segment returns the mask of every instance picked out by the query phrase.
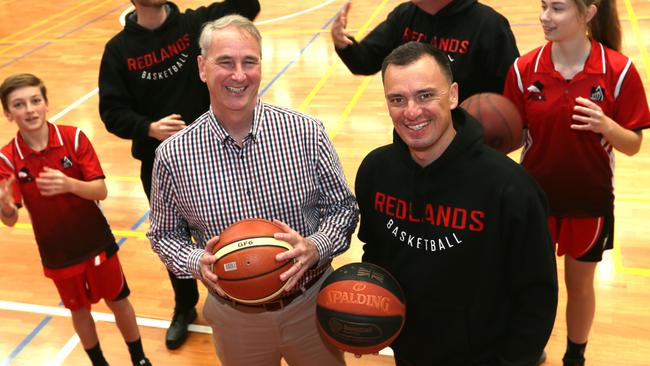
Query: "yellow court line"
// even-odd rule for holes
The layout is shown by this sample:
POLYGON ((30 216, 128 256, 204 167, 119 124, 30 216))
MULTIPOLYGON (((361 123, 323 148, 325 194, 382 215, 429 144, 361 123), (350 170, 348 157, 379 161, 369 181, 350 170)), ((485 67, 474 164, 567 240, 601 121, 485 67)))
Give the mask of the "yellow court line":
POLYGON ((364 93, 366 88, 372 77, 367 75, 351 100, 347 105, 339 119, 333 129, 329 134, 330 139, 333 140, 338 133, 344 122, 347 118, 358 101, 363 93, 364 93))
POLYGON ((6 53, 11 50, 25 43, 30 40, 32 40, 52 30, 70 22, 107 4, 113 2, 113 0, 106 0, 99 4, 89 8, 81 12, 77 13, 73 16, 65 20, 66 21, 59 22, 48 28, 46 28, 40 32, 19 41, 11 46, 5 48, 0 51, 0 55, 6 53))
POLYGON ((640 28, 639 23, 630 0, 625 0, 625 5, 629 18, 632 29, 635 36, 637 45, 639 49, 642 61, 644 65, 645 70, 647 79, 650 80, 650 58, 644 44, 643 39, 640 28))
MULTIPOLYGON (((141 238, 146 238, 146 234, 143 232, 138 232, 130 230, 112 230, 113 234, 118 237, 141 238)), ((31 224, 19 223, 17 223, 14 227, 14 228, 27 230, 32 230, 33 228, 31 224)))
MULTIPOLYGON (((630 0, 625 0, 625 5, 628 15, 630 24, 634 33, 646 74, 649 81, 650 79, 650 58, 643 42, 639 23, 630 0)), ((616 272, 625 274, 650 277, 650 269, 646 268, 626 267, 623 261, 620 244, 613 247, 613 261, 616 272)), ((616 196, 616 200, 626 202, 648 202, 648 198, 642 198, 620 197, 616 196)))
MULTIPOLYGON (((337 60, 330 66, 325 74, 319 81, 316 86, 312 89, 308 95, 299 106, 299 111, 304 111, 305 109, 311 102, 315 96, 331 76, 335 68, 339 65, 340 61, 337 60)), ((377 7, 368 19, 359 30, 355 35, 355 39, 356 38, 360 37, 369 27, 372 21, 376 18, 379 13, 384 7, 389 0, 383 0, 381 4, 377 7)))
POLYGON ((30 24, 30 26, 23 28, 19 31, 8 35, 5 37, 0 39, 0 43, 8 42, 10 40, 14 38, 18 35, 25 33, 35 28, 37 28, 45 24, 50 23, 54 19, 72 12, 74 12, 79 8, 86 5, 84 4, 93 0, 84 0, 79 3, 75 6, 67 8, 66 10, 52 15, 35 23, 30 24))

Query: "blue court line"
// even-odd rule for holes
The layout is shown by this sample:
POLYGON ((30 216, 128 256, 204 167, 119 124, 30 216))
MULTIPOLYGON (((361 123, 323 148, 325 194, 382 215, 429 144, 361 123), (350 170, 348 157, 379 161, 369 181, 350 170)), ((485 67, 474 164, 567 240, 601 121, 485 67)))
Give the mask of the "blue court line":
MULTIPOLYGON (((280 78, 296 61, 301 58, 305 51, 314 41, 314 40, 320 36, 321 32, 320 31, 315 34, 292 60, 283 68, 259 94, 260 98, 270 87, 270 86, 274 84, 276 80, 280 78)), ((334 21, 338 13, 336 13, 320 30, 324 30, 328 28, 330 24, 334 21)))
POLYGON ((54 317, 50 316, 46 316, 34 329, 11 353, 0 365, 1 366, 8 366, 11 362, 32 340, 50 321, 54 317))
MULTIPOLYGON (((11 354, 4 359, 0 366, 8 366, 18 354, 24 349, 52 318, 51 316, 46 316, 39 324, 16 348, 11 354)), ((309 47, 320 34, 320 30, 311 38, 301 50, 299 54, 286 65, 269 83, 259 94, 260 98, 282 75, 284 75, 289 68, 303 55, 305 50, 309 47)), ((131 228, 131 230, 137 230, 148 218, 151 210, 147 210, 136 222, 131 228)), ((336 18, 336 14, 320 29, 322 30, 326 29, 334 20, 336 18)), ((121 247, 128 238, 122 236, 116 244, 121 247)), ((62 305, 60 302, 58 306, 62 305)), ((4 67, 3 64, 0 68, 4 67)))
MULTIPOLYGON (((55 38, 57 39, 61 39, 77 31, 82 29, 95 22, 105 17, 119 9, 123 7, 123 5, 115 8, 109 11, 104 14, 97 17, 80 26, 61 35, 55 38)), ((1 65, 0 64, 0 69, 1 69, 18 61, 27 57, 35 52, 48 46, 54 42, 48 41, 7 62, 1 65)))

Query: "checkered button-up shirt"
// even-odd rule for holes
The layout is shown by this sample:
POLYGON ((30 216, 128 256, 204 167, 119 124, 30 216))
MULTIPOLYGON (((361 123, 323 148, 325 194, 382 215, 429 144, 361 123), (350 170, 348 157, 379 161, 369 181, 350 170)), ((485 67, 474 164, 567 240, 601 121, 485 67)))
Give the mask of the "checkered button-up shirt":
POLYGON ((153 173, 149 237, 152 247, 170 271, 180 278, 200 277, 199 259, 203 255, 206 242, 236 221, 256 217, 283 221, 303 236, 313 240, 320 256, 319 262, 303 276, 298 287, 324 272, 328 267, 333 257, 347 250, 358 219, 358 209, 354 198, 346 182, 338 156, 321 122, 303 114, 266 104, 258 100, 250 133, 243 140, 242 146, 238 145, 216 119, 211 111, 206 112, 191 125, 165 141, 157 150, 153 173))

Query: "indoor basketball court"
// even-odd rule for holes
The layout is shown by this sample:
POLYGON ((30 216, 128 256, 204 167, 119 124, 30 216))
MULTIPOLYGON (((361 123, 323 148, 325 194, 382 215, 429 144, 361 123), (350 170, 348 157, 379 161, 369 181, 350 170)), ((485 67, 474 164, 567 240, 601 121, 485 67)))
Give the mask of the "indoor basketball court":
MULTIPOLYGON (((120 17, 132 6, 128 0, 62 0, 58 1, 0 0, 0 79, 16 73, 32 73, 42 78, 48 88, 49 122, 79 126, 92 141, 107 177, 108 197, 101 205, 121 248, 120 257, 131 291, 130 299, 136 311, 146 354, 154 365, 218 365, 208 327, 200 314, 191 328, 192 334, 181 348, 170 352, 164 345, 164 335, 173 311, 173 297, 166 271, 145 237, 148 226, 148 203, 139 179, 139 162, 130 156, 131 143, 107 132, 99 117, 97 87, 99 65, 105 43, 122 28, 120 17)), ((303 111, 323 121, 342 161, 347 179, 352 188, 358 166, 368 152, 392 140, 392 124, 387 112, 380 76, 352 76, 334 52, 328 29, 345 0, 260 0, 262 9, 256 22, 263 36, 262 81, 259 94, 266 102, 303 111)), ((617 152, 615 177, 616 197, 616 232, 614 250, 607 252, 596 273, 597 309, 587 351, 588 364, 593 366, 648 365, 650 358, 650 224, 650 141, 646 139, 640 152, 631 158, 617 152)), ((26 209, 22 209, 19 222, 14 228, 0 227, 0 365, 85 365, 89 363, 70 322, 69 311, 61 306, 56 287, 44 276, 26 209)), ((617 0, 624 38, 623 53, 632 58, 650 95, 650 0, 617 0)), ((521 54, 545 43, 538 19, 539 1, 501 0, 483 0, 509 19, 521 54)), ((110 364, 130 365, 129 355, 109 310, 102 302, 93 307, 102 349, 110 364)), ((347 28, 359 38, 377 25, 401 0, 354 0, 347 28)), ((544 365, 560 365, 566 341, 565 304, 562 261, 558 261, 560 285, 558 312, 554 330, 547 347, 548 359, 544 365)), ((362 245, 355 235, 349 250, 334 260, 334 268, 361 260, 362 245)), ((383 352, 377 356, 365 356, 359 359, 346 353, 348 365, 393 365, 393 359, 383 352)), ((0 145, 4 144, 16 135, 16 126, 1 118, 0 145)), ((203 5, 209 1, 176 0, 182 10, 203 5)), ((207 293, 201 285, 200 309, 207 293)), ((509 156, 518 160, 519 150, 509 156)))

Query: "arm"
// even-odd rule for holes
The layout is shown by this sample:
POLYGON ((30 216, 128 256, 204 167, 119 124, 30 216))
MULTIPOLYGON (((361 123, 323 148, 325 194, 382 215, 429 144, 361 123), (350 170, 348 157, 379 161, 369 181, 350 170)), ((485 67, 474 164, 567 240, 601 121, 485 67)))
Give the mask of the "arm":
POLYGON ((376 264, 383 267, 386 267, 384 263, 382 243, 372 238, 372 228, 376 223, 372 222, 371 215, 373 204, 373 199, 374 191, 371 186, 373 179, 373 175, 374 169, 370 168, 370 156, 367 156, 362 162, 357 172, 355 183, 355 196, 357 197, 360 213, 360 221, 358 234, 358 238, 364 243, 363 248, 362 261, 376 264))
MULTIPOLYGON (((394 9, 386 20, 381 23, 366 36, 361 42, 357 42, 354 38, 349 38, 351 44, 341 48, 335 47, 336 52, 351 72, 356 75, 371 75, 380 71, 383 60, 393 49, 399 46, 400 42, 400 31, 394 20, 396 11, 394 9)), ((334 25, 331 31, 334 32, 334 25)))
POLYGON ((157 254, 166 267, 179 278, 202 278, 200 260, 206 254, 205 250, 197 247, 192 241, 187 222, 179 212, 177 208, 173 174, 166 164, 164 153, 159 148, 154 163, 152 178, 152 187, 150 217, 150 226, 147 236, 150 240, 153 251, 157 254))
POLYGON ((584 131, 590 131, 602 134, 605 139, 611 144, 613 148, 630 156, 636 154, 640 149, 643 136, 640 131, 635 131, 629 130, 623 127, 611 118, 607 116, 597 104, 586 98, 578 97, 574 109, 575 114, 572 117, 574 121, 578 122, 571 125, 572 129, 584 131))
POLYGON ((97 201, 104 200, 107 195, 107 189, 103 178, 99 178, 89 181, 84 181, 73 178, 66 175, 61 171, 44 166, 44 169, 35 180, 40 192, 44 196, 52 196, 60 194, 71 193, 88 200, 97 201))
POLYGON ((500 350, 501 365, 534 365, 546 345, 552 331, 556 313, 558 297, 558 289, 555 257, 547 224, 547 209, 545 195, 530 177, 520 175, 520 179, 505 189, 503 193, 504 216, 502 229, 506 243, 505 273, 510 299, 510 316, 508 320, 506 338, 500 350))
POLYGON ((319 197, 314 212, 307 212, 307 215, 317 215, 319 219, 319 225, 316 231, 307 237, 303 237, 284 223, 279 223, 284 226, 286 234, 276 234, 276 238, 288 242, 294 246, 293 250, 282 253, 276 256, 277 261, 296 258, 296 265, 281 275, 283 280, 296 273, 294 283, 312 266, 321 266, 330 262, 336 256, 349 249, 351 238, 358 220, 358 211, 356 202, 348 186, 338 157, 331 142, 328 137, 323 125, 319 123, 317 130, 314 161, 316 178, 319 189, 319 197))
POLYGON ((308 237, 315 243, 319 256, 318 265, 325 264, 338 255, 346 251, 349 247, 352 235, 357 225, 359 212, 355 198, 349 188, 338 156, 323 126, 319 124, 318 133, 317 170, 320 189, 319 203, 317 208, 321 217, 319 228, 317 232, 308 237))
POLYGON ((628 155, 634 155, 640 150, 642 139, 641 129, 650 128, 650 113, 642 81, 633 63, 629 59, 627 66, 618 77, 616 88, 612 87, 610 92, 614 98, 614 109, 611 115, 606 115, 596 103, 584 98, 577 98, 573 118, 576 122, 571 127, 577 130, 590 131, 601 134, 614 148, 628 155))
POLYGON ((140 114, 135 111, 135 103, 137 99, 132 93, 125 80, 120 66, 124 62, 114 55, 109 42, 106 47, 101 62, 99 76, 99 110, 101 118, 108 131, 124 139, 137 140, 142 140, 148 138, 150 125, 152 121, 149 117, 140 114))
POLYGON ((18 210, 16 206, 13 202, 12 189, 14 180, 14 176, 10 176, 9 178, 0 181, 0 218, 4 225, 11 227, 14 226, 18 219, 18 210))

